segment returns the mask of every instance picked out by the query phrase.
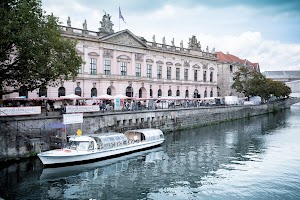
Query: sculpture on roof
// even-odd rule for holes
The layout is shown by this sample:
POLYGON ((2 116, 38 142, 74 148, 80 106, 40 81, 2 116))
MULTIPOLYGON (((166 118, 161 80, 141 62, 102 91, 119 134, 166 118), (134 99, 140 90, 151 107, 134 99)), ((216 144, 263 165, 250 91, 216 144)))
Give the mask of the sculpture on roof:
POLYGON ((206 50, 206 52, 209 53, 209 47, 207 45, 206 50))
POLYGON ((201 51, 201 48, 200 41, 198 42, 196 38, 197 37, 193 35, 192 38, 189 38, 189 42, 188 45, 189 43, 189 48, 193 50, 196 50, 201 51))
POLYGON ((181 40, 180 44, 180 48, 183 48, 183 40, 181 40))
POLYGON ((71 21, 69 16, 68 15, 67 26, 70 27, 71 27, 71 21))
POLYGON ((152 38, 154 44, 155 43, 156 43, 155 35, 154 34, 152 38))
POLYGON ((213 47, 211 53, 215 53, 215 47, 213 47))
POLYGON ((175 44, 174 39, 174 37, 171 42, 172 46, 175 46, 174 42, 175 44))
POLYGON ((83 24, 83 29, 86 30, 87 30, 87 25, 86 18, 83 24))
POLYGON ((165 45, 166 44, 165 37, 162 38, 162 43, 165 45))
POLYGON ((108 34, 114 33, 114 30, 112 28, 114 24, 113 24, 111 20, 111 16, 104 11, 105 15, 104 13, 103 17, 101 22, 100 20, 101 28, 99 28, 99 31, 101 32, 110 33, 108 34))

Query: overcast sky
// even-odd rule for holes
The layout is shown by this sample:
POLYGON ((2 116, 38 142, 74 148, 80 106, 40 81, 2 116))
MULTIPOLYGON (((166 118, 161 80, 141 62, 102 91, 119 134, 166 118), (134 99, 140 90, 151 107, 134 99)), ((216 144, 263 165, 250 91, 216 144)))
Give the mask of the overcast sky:
POLYGON ((82 28, 82 23, 87 19, 87 25, 89 30, 98 31, 104 11, 112 16, 115 32, 125 29, 129 29, 133 34, 143 37, 149 41, 152 41, 152 37, 155 33, 157 43, 158 42, 162 43, 162 39, 165 35, 167 44, 171 44, 171 40, 174 38, 176 46, 180 46, 180 41, 184 40, 184 47, 188 46, 188 39, 194 34, 200 42, 204 50, 208 45, 210 50, 215 47, 216 51, 228 52, 243 59, 247 59, 252 62, 258 62, 262 71, 289 70, 300 70, 300 0, 150 0, 78 0, 42 0, 42 7, 48 14, 52 13, 59 18, 63 25, 66 25, 67 18, 70 16, 73 27, 82 28), (119 5, 126 23, 119 21, 119 5))

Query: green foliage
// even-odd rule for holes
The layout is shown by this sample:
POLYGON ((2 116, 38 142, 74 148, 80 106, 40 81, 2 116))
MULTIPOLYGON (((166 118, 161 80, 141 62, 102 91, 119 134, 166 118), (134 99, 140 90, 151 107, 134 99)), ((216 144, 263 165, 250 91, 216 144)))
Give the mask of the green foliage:
POLYGON ((271 95, 278 97, 284 96, 288 96, 291 92, 291 89, 282 82, 278 81, 274 81, 270 79, 267 79, 264 75, 257 71, 251 69, 251 68, 244 66, 242 66, 234 75, 234 83, 232 84, 232 88, 236 90, 238 92, 243 93, 248 97, 255 96, 259 96, 263 98, 264 99, 269 99, 271 95))
POLYGON ((28 91, 32 91, 43 86, 57 86, 60 79, 70 80, 76 78, 78 68, 83 62, 81 58, 76 51, 76 42, 67 39, 63 39, 60 34, 60 29, 58 19, 52 15, 45 15, 42 9, 40 0, 2 0, 0 4, 0 30, 1 34, 0 43, 0 90, 3 89, 3 94, 18 92, 21 86, 26 86, 28 91))

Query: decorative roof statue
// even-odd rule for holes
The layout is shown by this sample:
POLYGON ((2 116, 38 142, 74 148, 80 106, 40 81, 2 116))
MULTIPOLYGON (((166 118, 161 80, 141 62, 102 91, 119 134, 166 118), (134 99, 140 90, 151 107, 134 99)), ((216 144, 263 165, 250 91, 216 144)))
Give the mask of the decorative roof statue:
POLYGON ((206 52, 209 53, 209 47, 207 45, 206 52))
POLYGON ((86 30, 87 30, 87 25, 86 18, 83 24, 83 29, 86 30))
POLYGON ((69 16, 68 15, 67 26, 70 27, 71 27, 71 21, 69 16))
POLYGON ((155 43, 156 43, 155 35, 154 34, 152 38, 154 44, 155 43))
POLYGON ((189 48, 193 50, 196 50, 201 51, 201 47, 200 42, 201 41, 197 42, 196 36, 193 35, 192 38, 189 38, 189 42, 188 45, 189 43, 189 48))
POLYGON ((108 34, 114 33, 114 30, 112 28, 114 24, 113 24, 111 20, 111 16, 104 11, 105 15, 104 13, 103 17, 101 22, 100 20, 101 28, 99 28, 99 31, 101 32, 110 33, 108 34))
POLYGON ((163 37, 162 42, 164 45, 166 44, 165 37, 163 37))
POLYGON ((171 40, 172 46, 175 46, 174 41, 174 37, 172 41, 171 40))
POLYGON ((215 47, 213 48, 212 49, 211 53, 215 53, 215 47))
POLYGON ((181 40, 180 44, 180 48, 183 48, 183 40, 181 40))

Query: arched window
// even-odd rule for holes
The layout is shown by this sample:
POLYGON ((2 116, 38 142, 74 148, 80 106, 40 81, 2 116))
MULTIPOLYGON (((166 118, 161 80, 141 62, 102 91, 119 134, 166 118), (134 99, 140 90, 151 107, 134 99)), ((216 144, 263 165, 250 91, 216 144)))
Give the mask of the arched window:
POLYGON ((21 86, 19 90, 19 96, 22 97, 28 98, 28 94, 27 87, 25 86, 21 86))
POLYGON ((151 88, 150 90, 150 96, 152 99, 153 96, 153 92, 151 88))
POLYGON ((189 91, 187 89, 185 92, 185 97, 188 98, 189 96, 189 91))
POLYGON ((67 95, 65 93, 65 88, 64 87, 60 87, 58 90, 58 97, 63 96, 67 95))
POLYGON ((139 98, 142 98, 142 89, 140 87, 139 92, 139 98))
POLYGON ((91 97, 96 97, 97 95, 97 89, 96 88, 92 88, 91 91, 91 97))
POLYGON ((39 97, 47 97, 47 88, 44 86, 43 86, 39 88, 39 97))
POLYGON ((111 95, 111 88, 109 88, 111 87, 107 88, 107 94, 110 95, 111 95))
POLYGON ((160 88, 158 91, 158 97, 161 97, 162 96, 162 92, 160 88))
POLYGON ((213 97, 213 91, 210 92, 210 97, 213 97))
POLYGON ((177 90, 176 92, 176 96, 180 96, 180 90, 177 90))
POLYGON ((204 94, 204 98, 208 97, 207 96, 207 91, 205 91, 204 94))
POLYGON ((172 92, 170 88, 168 91, 168 96, 172 96, 172 92))
POLYGON ((78 85, 75 89, 75 95, 81 96, 81 89, 78 85))
POLYGON ((203 71, 203 82, 206 82, 206 76, 207 72, 205 71, 203 71))
POLYGON ((210 82, 213 82, 213 72, 210 72, 210 82))
POLYGON ((133 97, 133 88, 130 86, 129 85, 126 89, 126 96, 131 97, 133 97))
POLYGON ((197 89, 195 89, 194 92, 194 98, 200 98, 199 95, 199 93, 197 89))

